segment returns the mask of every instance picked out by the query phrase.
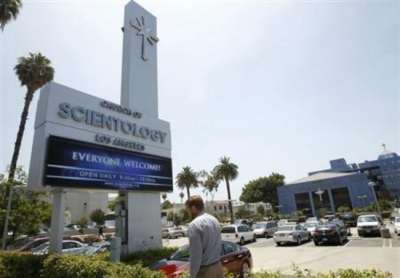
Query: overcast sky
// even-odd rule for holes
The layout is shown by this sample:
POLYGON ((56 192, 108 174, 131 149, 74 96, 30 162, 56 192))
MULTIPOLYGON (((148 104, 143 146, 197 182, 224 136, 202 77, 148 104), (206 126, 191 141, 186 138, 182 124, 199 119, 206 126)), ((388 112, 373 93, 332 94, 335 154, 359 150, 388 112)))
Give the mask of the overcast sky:
MULTIPOLYGON (((383 149, 381 144, 386 143, 388 149, 398 152, 400 147, 399 116, 399 43, 399 1, 170 1, 136 1, 158 18, 158 75, 159 117, 171 123, 174 177, 185 166, 191 166, 195 170, 211 170, 222 156, 228 156, 239 168, 239 178, 231 183, 232 199, 238 199, 245 184, 254 179, 276 172, 286 176, 287 183, 307 176, 308 172, 329 168, 329 160, 344 157, 350 164, 376 159, 383 149)), ((1 34, 0 103, 0 172, 4 172, 10 162, 27 88, 21 87, 13 69, 19 57, 40 52, 51 60, 56 72, 54 81, 107 100, 119 103, 120 97, 123 35, 121 31, 125 1, 33 1, 25 0, 18 20, 9 24, 1 34)), ((31 106, 18 163, 28 171, 33 138, 33 126, 39 94, 38 90, 31 106)), ((227 200, 225 184, 221 183, 216 199, 227 200)), ((175 188, 168 198, 172 201, 179 202, 179 190, 175 188)), ((194 189, 191 194, 202 192, 194 189)))

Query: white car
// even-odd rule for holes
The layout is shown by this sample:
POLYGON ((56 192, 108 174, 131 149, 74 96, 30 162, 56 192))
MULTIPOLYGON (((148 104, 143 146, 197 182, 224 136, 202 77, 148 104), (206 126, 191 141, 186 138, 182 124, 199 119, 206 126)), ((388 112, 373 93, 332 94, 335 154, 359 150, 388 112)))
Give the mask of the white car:
POLYGON ((221 229, 221 237, 223 241, 229 241, 237 243, 241 244, 239 245, 244 245, 245 242, 250 241, 256 241, 257 237, 255 233, 251 230, 249 226, 242 224, 238 225, 230 225, 226 226, 221 229))
POLYGON ((400 217, 395 217, 394 224, 394 230, 397 235, 400 236, 400 217))
POLYGON ((367 234, 371 234, 380 235, 381 223, 376 215, 372 214, 370 215, 362 215, 358 217, 357 222, 357 230, 359 237, 364 236, 367 234))
MULTIPOLYGON (((73 253, 87 246, 88 245, 74 240, 63 240, 62 245, 62 254, 66 254, 73 253)), ((50 244, 51 243, 47 242, 43 244, 32 250, 30 252, 36 255, 43 255, 48 253, 49 251, 49 246, 50 244)))
POLYGON ((310 241, 311 239, 311 235, 309 231, 300 225, 299 224, 295 224, 293 225, 284 225, 279 227, 278 229, 279 230, 274 233, 274 239, 275 243, 279 246, 283 243, 296 243, 300 246, 303 241, 310 241))
POLYGON ((310 222, 306 222, 301 225, 305 228, 310 232, 310 233, 312 237, 314 232, 316 228, 316 227, 323 224, 322 221, 308 221, 310 222))

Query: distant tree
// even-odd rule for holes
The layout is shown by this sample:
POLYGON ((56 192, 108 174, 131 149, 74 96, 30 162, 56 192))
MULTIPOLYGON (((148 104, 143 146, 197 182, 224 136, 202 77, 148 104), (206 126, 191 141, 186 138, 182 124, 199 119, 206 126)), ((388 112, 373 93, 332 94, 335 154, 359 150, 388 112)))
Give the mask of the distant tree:
POLYGON ((378 199, 382 200, 393 201, 396 199, 392 192, 386 188, 384 188, 382 189, 377 192, 378 198, 378 199))
POLYGON ((284 180, 285 178, 282 174, 273 173, 267 177, 263 177, 253 180, 248 183, 243 187, 241 197, 240 195, 240 200, 249 203, 255 203, 260 202, 269 203, 273 206, 278 206, 278 199, 277 188, 284 185, 284 180))
POLYGON ((175 217, 176 214, 172 211, 170 211, 167 215, 167 220, 169 221, 173 221, 175 217))
POLYGON ((244 207, 242 207, 244 206, 240 207, 236 213, 237 218, 247 218, 248 214, 248 213, 244 207))
POLYGON ((198 186, 197 173, 193 171, 192 167, 187 166, 183 167, 182 171, 176 176, 176 182, 177 186, 181 189, 185 189, 186 187, 187 193, 187 197, 189 200, 190 196, 190 188, 197 188, 198 186))
POLYGON ((181 191, 179 195, 181 199, 181 203, 183 203, 184 193, 182 192, 181 191))
POLYGON ((259 205, 257 208, 257 213, 262 216, 266 215, 265 214, 265 209, 263 205, 259 205))
POLYGON ((22 6, 21 0, 2 0, 0 3, 0 27, 1 31, 5 31, 4 30, 5 25, 9 23, 12 19, 16 20, 19 14, 19 12, 22 6))
POLYGON ((231 219, 231 223, 235 222, 234 221, 232 202, 229 181, 233 181, 239 176, 238 167, 236 164, 230 162, 230 158, 228 157, 221 157, 220 160, 220 164, 214 167, 213 173, 215 178, 218 180, 224 180, 226 183, 228 197, 229 209, 231 219))
POLYGON ((18 132, 11 161, 8 179, 10 183, 14 179, 15 171, 18 159, 26 123, 28 117, 29 107, 35 92, 49 82, 53 80, 54 76, 54 70, 51 66, 51 61, 40 53, 36 54, 29 53, 29 57, 21 57, 18 59, 18 63, 15 67, 16 73, 21 83, 21 86, 27 86, 27 92, 25 96, 25 101, 22 113, 18 132))
POLYGON ((105 212, 104 212, 100 209, 96 209, 91 212, 89 218, 90 216, 91 221, 95 222, 98 225, 103 225, 105 222, 105 212))
POLYGON ((87 216, 82 216, 77 222, 77 224, 79 228, 79 232, 82 234, 84 233, 84 229, 87 228, 88 221, 86 217, 87 216))
POLYGON ((168 209, 173 208, 173 204, 171 204, 169 200, 165 200, 167 201, 164 201, 162 205, 162 209, 168 209))
POLYGON ((348 212, 351 211, 350 207, 348 205, 345 205, 338 207, 337 211, 340 213, 348 212))
POLYGON ((209 173, 208 172, 203 170, 199 174, 202 178, 200 182, 200 183, 203 187, 205 191, 205 192, 207 196, 209 192, 210 194, 213 202, 214 200, 214 196, 218 189, 219 184, 219 180, 215 178, 213 172, 209 173))
POLYGON ((167 194, 165 193, 163 193, 162 196, 163 201, 165 202, 166 198, 167 198, 167 194))
POLYGON ((119 202, 119 198, 117 197, 116 196, 113 200, 108 202, 108 209, 111 211, 115 211, 116 204, 117 206, 119 202))
POLYGON ((190 221, 190 217, 188 211, 186 209, 182 209, 179 211, 179 215, 183 223, 189 222, 190 221))

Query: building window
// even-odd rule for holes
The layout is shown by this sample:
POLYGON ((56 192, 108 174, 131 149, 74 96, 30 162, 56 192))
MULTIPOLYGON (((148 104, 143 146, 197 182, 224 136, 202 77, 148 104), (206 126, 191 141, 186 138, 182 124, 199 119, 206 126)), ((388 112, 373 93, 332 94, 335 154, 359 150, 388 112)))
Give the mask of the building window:
POLYGON ((222 211, 222 205, 219 205, 219 210, 222 211))
POLYGON ((217 206, 214 206, 214 211, 217 211, 217 206))

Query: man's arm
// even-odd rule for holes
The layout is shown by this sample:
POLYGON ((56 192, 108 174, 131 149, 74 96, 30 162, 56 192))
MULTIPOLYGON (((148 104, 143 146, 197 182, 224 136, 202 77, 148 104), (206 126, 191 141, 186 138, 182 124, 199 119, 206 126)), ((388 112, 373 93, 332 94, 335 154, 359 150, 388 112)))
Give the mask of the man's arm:
POLYGON ((197 228, 193 225, 190 225, 188 229, 189 242, 190 252, 190 268, 189 277, 192 278, 196 278, 200 268, 202 259, 202 248, 201 235, 197 228))

